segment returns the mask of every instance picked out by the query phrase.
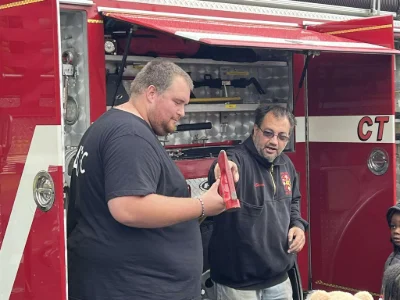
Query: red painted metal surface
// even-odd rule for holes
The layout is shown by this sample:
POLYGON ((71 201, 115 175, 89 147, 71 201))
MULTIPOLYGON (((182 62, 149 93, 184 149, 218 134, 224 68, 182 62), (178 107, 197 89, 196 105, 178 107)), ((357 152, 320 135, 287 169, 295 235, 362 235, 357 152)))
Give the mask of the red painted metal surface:
POLYGON ((93 122, 102 114, 106 111, 106 100, 105 71, 104 66, 105 66, 104 43, 104 24, 102 23, 102 19, 94 7, 87 9, 88 24, 87 29, 89 59, 89 82, 90 104, 90 121, 93 122))
MULTIPOLYGON (((389 233, 385 218, 386 209, 395 202, 395 145, 391 143, 378 143, 374 134, 375 142, 365 143, 361 140, 352 143, 330 142, 310 142, 310 202, 312 278, 313 289, 330 289, 329 284, 337 285, 336 289, 343 287, 366 290, 378 294, 381 286, 383 265, 392 248, 389 239, 389 233), (389 155, 390 165, 388 172, 380 176, 375 175, 368 169, 367 160, 372 150, 377 147, 386 150, 389 155)), ((310 116, 331 116, 394 115, 394 87, 393 58, 389 56, 376 56, 324 54, 313 60, 309 67, 308 78, 309 110, 310 116)), ((357 132, 356 126, 347 130, 357 132)))
POLYGON ((326 20, 318 19, 315 17, 311 18, 301 17, 296 17, 289 13, 283 16, 279 16, 272 14, 267 14, 263 12, 254 13, 246 11, 241 12, 229 11, 225 11, 221 9, 217 9, 210 3, 206 3, 200 8, 195 8, 185 7, 184 2, 174 5, 161 5, 144 3, 109 0, 95 0, 96 4, 100 7, 110 7, 120 9, 150 11, 159 13, 188 14, 205 16, 254 20, 260 21, 281 22, 291 24, 302 29, 304 21, 317 22, 326 22, 326 20))
POLYGON ((366 19, 358 19, 340 22, 330 22, 319 25, 306 27, 307 29, 323 33, 328 33, 332 35, 362 42, 370 43, 389 48, 394 48, 393 29, 393 17, 388 15, 388 16, 373 17, 366 19))
MULTIPOLYGON (((388 174, 379 177, 372 174, 365 165, 372 148, 377 145, 363 144, 353 144, 345 145, 338 143, 311 143, 310 150, 313 160, 311 168, 310 198, 311 214, 312 263, 313 285, 314 289, 329 289, 325 284, 330 284, 364 290, 380 294, 384 261, 393 249, 391 243, 385 216, 388 207, 393 206, 394 198, 393 172, 389 170, 388 174), (345 146, 347 151, 342 151, 345 146)), ((382 147, 394 158, 393 147, 389 143, 382 147)))
MULTIPOLYGON (((64 226, 63 221, 64 216, 63 197, 63 191, 61 187, 56 190, 56 203, 50 211, 46 212, 37 209, 32 225, 30 234, 26 243, 23 260, 21 262, 10 300, 41 299, 54 299, 61 300, 66 299, 65 246, 64 226)), ((55 182, 62 182, 63 178, 62 167, 56 168, 49 168, 49 172, 55 182)))
POLYGON ((206 177, 208 176, 208 172, 211 166, 211 164, 218 158, 206 158, 202 159, 179 160, 178 161, 177 159, 176 164, 179 168, 183 174, 186 179, 193 179, 206 177))
MULTIPOLYGON (((300 187, 300 192, 302 196, 300 204, 301 216, 309 222, 308 213, 307 177, 306 170, 306 146, 305 142, 296 141, 294 152, 288 152, 286 153, 292 161, 295 166, 298 176, 300 187)), ((304 55, 294 54, 293 57, 293 88, 294 110, 295 115, 297 119, 304 117, 305 113, 304 93, 305 89, 304 85, 299 91, 299 84, 305 60, 304 55)), ((309 258, 308 254, 309 248, 308 232, 306 234, 307 241, 302 251, 298 255, 298 264, 302 281, 303 290, 307 290, 309 286, 309 258)))
MULTIPOLYGON (((187 14, 199 15, 208 16, 230 18, 244 19, 255 20, 265 20, 277 22, 290 22, 297 23, 301 27, 303 19, 298 18, 289 16, 285 17, 278 16, 274 15, 267 15, 262 13, 258 14, 251 13, 247 12, 242 12, 226 11, 218 9, 214 9, 212 5, 210 5, 211 9, 195 8, 190 8, 182 6, 166 5, 159 5, 143 3, 133 2, 129 2, 110 0, 96 0, 96 4, 99 6, 106 7, 149 11, 159 12, 187 14)), ((311 21, 315 21, 314 19, 311 21)))
POLYGON ((110 17, 160 31, 178 35, 186 38, 214 45, 253 47, 280 49, 312 50, 329 51, 363 53, 397 53, 397 50, 381 47, 378 48, 352 40, 318 32, 298 28, 246 23, 241 23, 226 21, 212 21, 192 16, 182 17, 164 17, 160 18, 145 14, 105 13, 106 16, 110 17), (352 43, 351 47, 348 43, 352 43))
POLYGON ((312 75, 311 84, 308 89, 310 105, 309 111, 310 115, 323 116, 346 115, 366 115, 389 114, 393 112, 394 106, 392 82, 387 78, 393 71, 392 56, 380 56, 356 55, 348 54, 344 56, 330 56, 316 57, 310 62, 308 75, 312 75))
MULTIPOLYGON (((37 125, 60 125, 61 116, 59 76, 58 31, 57 24, 58 12, 55 0, 45 0, 37 2, 25 3, 21 2, 14 6, 0 10, 0 75, 0 113, 2 120, 9 120, 11 138, 1 135, 4 139, 0 143, 8 145, 0 153, 1 168, 0 173, 0 247, 7 228, 13 204, 20 181, 33 133, 37 125)), ((52 209, 46 213, 37 210, 26 245, 24 254, 19 268, 10 299, 65 299, 65 277, 63 205, 62 182, 62 168, 49 169, 56 186, 56 200, 52 209)))

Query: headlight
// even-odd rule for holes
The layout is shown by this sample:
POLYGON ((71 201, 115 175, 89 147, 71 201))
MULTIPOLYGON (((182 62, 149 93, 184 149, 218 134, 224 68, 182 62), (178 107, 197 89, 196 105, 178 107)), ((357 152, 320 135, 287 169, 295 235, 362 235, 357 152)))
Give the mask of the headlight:
POLYGON ((65 64, 73 64, 74 56, 72 52, 73 51, 64 51, 62 54, 62 63, 65 64))
POLYGON ((106 40, 104 45, 105 53, 108 54, 114 54, 115 56, 116 52, 116 41, 114 40, 108 39, 110 40, 106 40))

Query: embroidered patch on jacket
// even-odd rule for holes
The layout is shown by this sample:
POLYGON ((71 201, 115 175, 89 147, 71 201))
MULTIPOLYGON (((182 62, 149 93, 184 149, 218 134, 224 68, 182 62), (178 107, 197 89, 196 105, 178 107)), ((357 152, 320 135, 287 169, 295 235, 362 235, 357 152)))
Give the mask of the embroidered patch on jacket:
POLYGON ((291 195, 292 193, 291 180, 289 175, 288 172, 282 172, 280 173, 282 182, 284 187, 285 193, 287 195, 291 195))

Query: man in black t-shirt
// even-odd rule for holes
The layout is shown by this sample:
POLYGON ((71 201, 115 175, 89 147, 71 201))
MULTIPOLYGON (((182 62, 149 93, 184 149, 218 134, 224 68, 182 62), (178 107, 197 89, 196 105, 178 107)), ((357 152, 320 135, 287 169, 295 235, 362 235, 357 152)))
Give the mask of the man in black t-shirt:
POLYGON ((221 213, 225 208, 223 200, 218 193, 219 180, 199 199, 190 199, 186 182, 180 171, 159 142, 157 136, 173 132, 179 119, 184 116, 184 106, 188 104, 193 83, 187 73, 170 61, 149 62, 138 74, 131 85, 131 96, 129 101, 107 112, 91 125, 81 140, 75 161, 71 181, 71 192, 67 215, 68 267, 69 299, 88 300, 160 300, 164 299, 177 300, 200 299, 202 263, 202 248, 198 217, 206 215, 212 216, 221 213))

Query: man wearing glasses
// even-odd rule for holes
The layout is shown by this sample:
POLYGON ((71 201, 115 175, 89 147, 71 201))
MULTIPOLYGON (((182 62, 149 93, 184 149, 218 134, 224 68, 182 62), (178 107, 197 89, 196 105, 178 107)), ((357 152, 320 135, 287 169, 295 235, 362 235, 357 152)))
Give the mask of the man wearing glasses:
MULTIPOLYGON (((283 152, 289 140, 296 123, 293 114, 286 108, 275 105, 261 106, 255 111, 255 121, 251 136, 240 145, 228 153, 230 166, 236 183, 237 195, 241 202, 241 208, 233 212, 226 212, 214 218, 214 227, 209 247, 209 258, 211 278, 216 285, 218 300, 287 300, 292 299, 292 287, 287 273, 293 266, 296 258, 295 254, 302 250, 305 243, 305 231, 309 223, 301 218, 299 203, 301 198, 298 181, 293 163, 283 152)), ((215 161, 210 170, 208 179, 210 185, 220 176, 220 170, 218 165, 215 161)))

